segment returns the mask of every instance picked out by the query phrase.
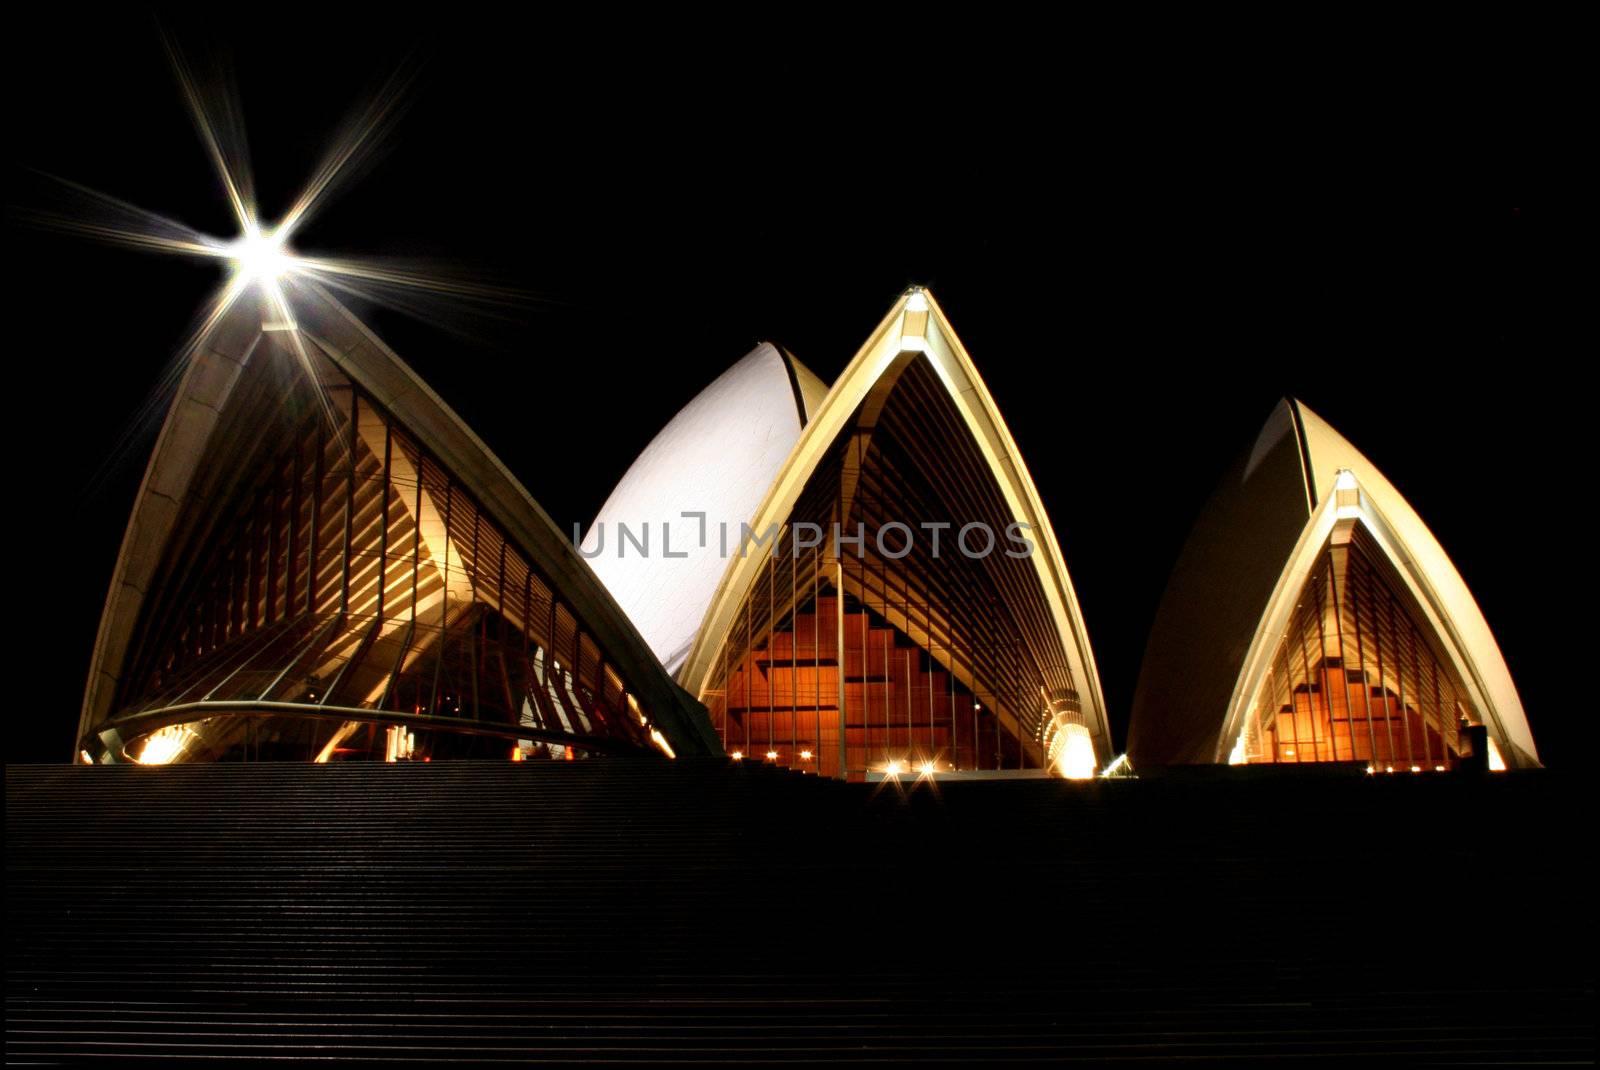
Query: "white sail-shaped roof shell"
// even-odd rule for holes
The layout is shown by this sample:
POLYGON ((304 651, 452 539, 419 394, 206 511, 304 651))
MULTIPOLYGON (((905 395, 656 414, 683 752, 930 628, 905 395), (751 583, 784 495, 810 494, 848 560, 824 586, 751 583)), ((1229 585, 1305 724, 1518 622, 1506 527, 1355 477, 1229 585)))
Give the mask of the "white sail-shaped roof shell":
MULTIPOLYGON (((1521 701, 1502 654, 1473 595, 1437 539, 1410 504, 1374 464, 1318 415, 1296 400, 1313 500, 1325 512, 1333 501, 1336 482, 1341 472, 1350 472, 1362 492, 1358 507, 1364 520, 1379 537, 1479 703, 1493 739, 1519 756, 1521 764, 1538 764, 1537 750, 1521 701)), ((1300 559, 1317 551, 1313 538, 1304 538, 1286 572, 1293 572, 1300 559)), ((1234 704, 1239 704, 1251 681, 1242 679, 1234 704)), ((1271 631, 1264 632, 1260 645, 1267 646, 1271 631)), ((1315 514, 1307 532, 1317 528, 1315 514)))
POLYGON ((1383 473, 1335 429, 1300 402, 1290 399, 1277 406, 1250 452, 1222 481, 1187 541, 1156 617, 1134 698, 1128 749, 1136 764, 1161 765, 1227 761, 1250 706, 1259 695, 1276 646, 1305 581, 1337 521, 1354 520, 1363 524, 1389 559, 1484 720, 1491 739, 1514 766, 1538 766, 1539 759, 1527 718, 1504 658, 1474 597, 1432 531, 1383 473), (1342 506, 1335 491, 1342 473, 1355 493, 1342 506))
POLYGON ((599 577, 669 672, 675 671, 687 654, 728 563, 723 545, 737 553, 742 524, 749 523, 799 438, 808 415, 828 390, 812 372, 774 345, 764 342, 711 383, 671 420, 636 459, 605 502, 584 539, 583 550, 599 577))
MULTIPOLYGON (((810 408, 811 419, 790 453, 782 460, 754 500, 752 528, 761 533, 786 523, 803 489, 829 449, 847 432, 861 405, 913 355, 925 357, 959 411, 1005 501, 1010 517, 1025 524, 1039 544, 1030 556, 1049 610, 1051 630, 1061 643, 1099 764, 1110 755, 1110 733, 1099 677, 1077 599, 1051 523, 1018 448, 971 359, 931 293, 915 287, 905 292, 834 383, 810 408)), ((706 591, 703 616, 686 659, 675 658, 670 666, 681 685, 703 700, 718 649, 728 634, 733 615, 771 555, 771 547, 752 547, 749 553, 718 562, 719 581, 706 591)))
MULTIPOLYGON (((329 363, 436 461, 502 531, 630 689, 680 753, 714 752, 718 744, 699 708, 687 700, 640 641, 626 614, 596 583, 571 542, 476 434, 387 346, 316 281, 299 277, 284 281, 297 321, 288 331, 254 288, 239 297, 214 324, 188 364, 156 443, 119 554, 96 641, 79 726, 80 745, 113 721, 129 662, 143 636, 143 617, 204 559, 191 548, 205 545, 220 512, 259 471, 259 454, 272 440, 228 424, 253 360, 293 360, 296 347, 329 363)), ((397 721, 410 715, 390 710, 386 716, 397 721)), ((315 703, 296 706, 317 714, 315 703)))

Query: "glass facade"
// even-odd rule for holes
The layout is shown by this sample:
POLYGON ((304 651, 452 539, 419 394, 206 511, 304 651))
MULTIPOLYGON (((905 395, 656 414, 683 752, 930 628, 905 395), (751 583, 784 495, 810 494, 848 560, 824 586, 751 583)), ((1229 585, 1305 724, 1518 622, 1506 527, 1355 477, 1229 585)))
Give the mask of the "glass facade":
POLYGON ((1427 771, 1453 769, 1470 750, 1466 726, 1482 723, 1465 688, 1400 576, 1362 522, 1348 522, 1338 527, 1301 591, 1287 634, 1279 643, 1262 692, 1233 748, 1233 761, 1251 763, 1362 762, 1379 771, 1427 771))
POLYGON ((811 476, 790 518, 772 537, 761 572, 745 597, 702 694, 726 750, 753 760, 857 779, 885 771, 1041 770, 1050 766, 1059 729, 1081 719, 1077 690, 1036 573, 1021 543, 1007 541, 1010 511, 986 459, 927 359, 918 355, 881 382, 811 476), (974 522, 993 535, 994 543, 974 528, 963 542, 961 530, 974 522))
POLYGON ((571 759, 598 751, 655 748, 646 713, 597 642, 464 487, 366 395, 319 356, 312 357, 317 383, 282 351, 256 353, 234 402, 238 433, 256 436, 250 478, 234 481, 235 495, 171 554, 160 596, 147 604, 111 725, 125 743, 120 757, 148 761, 297 759, 313 761, 480 756, 571 759))

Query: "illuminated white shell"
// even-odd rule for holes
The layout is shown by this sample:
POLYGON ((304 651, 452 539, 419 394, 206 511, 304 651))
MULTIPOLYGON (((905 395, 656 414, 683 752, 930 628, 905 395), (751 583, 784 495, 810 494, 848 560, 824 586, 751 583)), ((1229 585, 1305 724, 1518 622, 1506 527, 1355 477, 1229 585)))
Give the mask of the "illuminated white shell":
MULTIPOLYGON (((1520 765, 1538 765, 1538 754, 1522 703, 1502 654, 1473 595, 1437 539, 1410 504, 1374 464, 1317 414, 1295 401, 1314 501, 1332 507, 1336 482, 1342 475, 1361 491, 1356 508, 1385 549, 1465 681, 1485 719, 1492 740, 1520 757, 1520 765)), ((1299 577, 1306 569, 1305 561, 1320 548, 1316 542, 1317 515, 1308 524, 1308 533, 1285 569, 1285 576, 1299 577)), ((1263 614, 1262 649, 1269 645, 1274 616, 1284 617, 1298 589, 1289 591, 1263 614)), ((1233 706, 1240 707, 1251 684, 1251 659, 1248 655, 1233 706)))
POLYGON ((1250 454, 1224 480, 1197 523, 1174 570, 1151 633, 1133 703, 1128 750, 1136 767, 1228 761, 1306 580, 1337 521, 1354 517, 1363 523, 1420 610, 1442 657, 1453 665, 1497 749, 1515 766, 1538 766, 1539 759, 1527 718, 1504 658, 1473 595, 1440 544, 1410 504, 1376 466, 1324 420, 1292 398, 1275 408, 1250 454))
POLYGON ((811 371, 770 343, 763 343, 706 387, 657 434, 616 485, 584 538, 583 549, 596 573, 669 672, 675 671, 688 651, 725 570, 724 529, 729 553, 738 553, 742 524, 750 523, 780 468, 789 456, 808 417, 826 393, 826 387, 811 371))

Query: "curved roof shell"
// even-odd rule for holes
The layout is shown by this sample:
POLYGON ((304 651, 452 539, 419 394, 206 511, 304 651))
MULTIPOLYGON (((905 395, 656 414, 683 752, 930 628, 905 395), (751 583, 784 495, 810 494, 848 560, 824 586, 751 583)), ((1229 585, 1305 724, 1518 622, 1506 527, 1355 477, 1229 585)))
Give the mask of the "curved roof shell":
POLYGON ((244 491, 276 444, 237 417, 243 412, 270 412, 280 396, 251 362, 276 357, 292 363, 294 349, 302 345, 372 401, 463 489, 528 561, 581 628, 680 753, 714 752, 720 749, 701 709, 669 679, 631 624, 572 545, 495 455, 409 367, 324 289, 306 279, 289 280, 297 323, 292 331, 267 321, 264 305, 251 293, 241 297, 206 336, 181 380, 137 496, 100 623, 82 708, 79 737, 86 740, 116 719, 140 645, 152 642, 147 624, 163 612, 223 520, 223 508, 244 491))
POLYGON ((581 544, 591 566, 669 672, 676 671, 686 656, 727 564, 721 545, 737 540, 742 524, 752 521, 765 493, 784 464, 826 388, 810 370, 772 343, 762 343, 711 383, 673 417, 633 462, 600 510, 581 544))
POLYGON ((1472 594, 1433 533, 1383 473, 1323 419, 1299 402, 1288 398, 1275 408, 1252 448, 1224 478, 1186 542, 1157 613, 1134 696, 1128 752, 1136 765, 1226 762, 1245 713, 1258 694, 1277 643, 1315 561, 1340 521, 1362 523, 1400 577, 1437 647, 1466 688, 1492 739, 1511 765, 1536 766, 1540 762, 1522 704, 1503 657, 1472 594))
MULTIPOLYGON (((1068 668, 1075 692, 1073 715, 1089 730, 1101 765, 1113 753, 1099 677, 1077 599, 1052 526, 1024 462, 994 400, 933 296, 923 289, 910 289, 898 300, 844 370, 816 410, 764 494, 749 526, 758 533, 785 526, 794 514, 797 502, 824 462, 852 434, 868 429, 911 360, 926 359, 941 392, 947 397, 997 490, 1009 519, 1025 524, 1036 542, 1029 566, 1040 588, 1049 641, 1068 668)), ((677 677, 690 693, 702 698, 712 681, 718 658, 754 585, 766 569, 774 547, 767 544, 731 556, 677 677)), ((1063 722, 1047 725, 1041 744, 1049 749, 1063 722)))

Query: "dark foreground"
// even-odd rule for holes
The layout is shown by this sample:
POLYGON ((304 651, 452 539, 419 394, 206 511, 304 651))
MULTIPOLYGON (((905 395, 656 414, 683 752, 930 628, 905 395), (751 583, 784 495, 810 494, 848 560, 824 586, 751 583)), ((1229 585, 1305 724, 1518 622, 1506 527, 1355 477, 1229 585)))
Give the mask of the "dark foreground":
POLYGON ((7 770, 7 1058, 13 1062, 108 1057, 691 1061, 1385 1058, 1439 1062, 1582 1061, 1594 1058, 1592 812, 1588 790, 1555 775, 1144 779, 1077 786, 1057 781, 951 784, 899 794, 713 761, 117 768, 14 767, 7 770))

